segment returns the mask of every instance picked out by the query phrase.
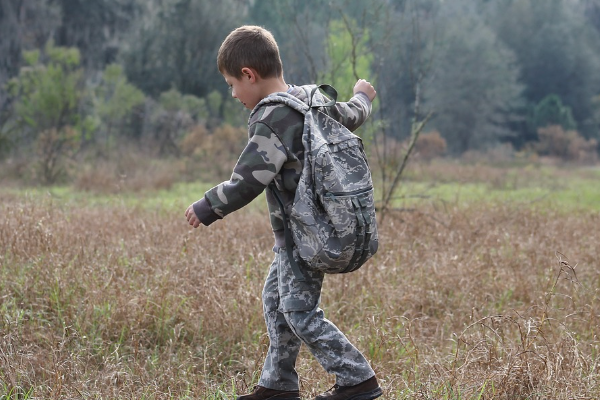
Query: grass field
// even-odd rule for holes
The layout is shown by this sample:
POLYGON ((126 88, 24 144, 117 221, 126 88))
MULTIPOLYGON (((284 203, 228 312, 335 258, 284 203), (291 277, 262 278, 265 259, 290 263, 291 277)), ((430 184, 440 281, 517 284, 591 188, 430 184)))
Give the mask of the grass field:
MULTIPOLYGON (((371 360, 388 399, 599 399, 600 393, 600 173, 598 168, 504 167, 429 164, 412 168, 394 205, 396 210, 385 215, 380 227, 381 250, 365 268, 350 275, 326 277, 322 306, 328 318, 338 325, 371 360)), ((166 190, 107 194, 77 191, 68 187, 37 189, 9 186, 0 189, 0 399, 231 399, 255 385, 267 346, 260 296, 271 255, 272 239, 262 199, 211 227, 194 230, 186 225, 183 213, 188 204, 200 197, 209 185, 179 183, 166 190)), ((298 363, 303 398, 310 398, 334 384, 305 349, 298 363)))

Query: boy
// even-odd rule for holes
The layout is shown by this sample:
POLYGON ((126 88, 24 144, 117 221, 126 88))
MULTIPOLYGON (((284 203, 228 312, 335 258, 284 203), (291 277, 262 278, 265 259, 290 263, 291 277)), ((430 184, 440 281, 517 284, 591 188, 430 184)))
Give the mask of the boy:
MULTIPOLYGON (((253 110, 260 100, 272 93, 287 92, 307 102, 306 96, 301 88, 286 84, 277 43, 269 31, 257 26, 242 26, 229 34, 218 51, 217 64, 232 92, 232 96, 253 111, 249 120, 249 141, 233 170, 231 178, 206 192, 204 197, 188 207, 185 214, 189 224, 196 228, 201 224, 208 225, 247 204, 259 195, 273 181, 281 193, 287 210, 291 207, 302 167, 304 151, 302 136, 304 115, 283 104, 268 104, 253 110)), ((266 195, 275 241, 275 257, 268 274, 262 294, 263 308, 270 344, 259 382, 252 393, 238 397, 238 400, 300 400, 298 376, 295 369, 295 362, 302 343, 306 345, 327 372, 335 374, 337 383, 328 391, 318 396, 315 400, 371 400, 382 394, 373 370, 362 354, 353 346, 339 329, 324 317, 323 312, 319 307, 320 295, 324 276, 322 272, 307 269, 303 271, 306 281, 298 281, 292 272, 286 253, 281 212, 271 191, 267 190, 266 195)), ((322 110, 352 130, 357 129, 368 117, 376 92, 370 83, 361 79, 356 83, 352 100, 322 110)))

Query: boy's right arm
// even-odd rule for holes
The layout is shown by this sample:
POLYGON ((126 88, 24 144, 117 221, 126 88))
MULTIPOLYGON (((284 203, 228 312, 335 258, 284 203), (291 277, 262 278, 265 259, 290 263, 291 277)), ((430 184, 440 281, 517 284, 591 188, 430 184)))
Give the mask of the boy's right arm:
POLYGON ((327 108, 325 112, 333 118, 347 127, 350 131, 354 131, 363 124, 371 113, 372 102, 376 96, 376 92, 373 86, 367 81, 363 79, 359 79, 355 85, 353 90, 354 96, 347 102, 337 102, 334 107, 327 108))
POLYGON ((359 79, 355 85, 353 91, 354 94, 362 93, 366 95, 369 99, 370 103, 371 102, 375 99, 377 93, 371 83, 363 79, 359 79))

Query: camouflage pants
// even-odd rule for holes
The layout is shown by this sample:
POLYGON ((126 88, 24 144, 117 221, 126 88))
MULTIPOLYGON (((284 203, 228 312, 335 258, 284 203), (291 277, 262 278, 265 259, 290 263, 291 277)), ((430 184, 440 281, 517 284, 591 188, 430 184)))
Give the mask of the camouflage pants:
POLYGON ((260 379, 259 385, 276 390, 299 390, 299 384, 295 364, 302 343, 304 343, 326 371, 336 376, 336 383, 342 386, 354 385, 362 382, 375 375, 367 360, 336 326, 324 317, 323 311, 318 307, 324 274, 314 271, 304 271, 306 282, 297 281, 290 267, 285 249, 279 249, 269 271, 263 291, 263 308, 270 344, 260 379))

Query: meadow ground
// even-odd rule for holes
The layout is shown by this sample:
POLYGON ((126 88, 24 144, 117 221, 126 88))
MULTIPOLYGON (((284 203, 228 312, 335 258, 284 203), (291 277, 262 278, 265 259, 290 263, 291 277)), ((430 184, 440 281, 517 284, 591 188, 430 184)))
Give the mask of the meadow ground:
MULTIPOLYGON (((412 168, 392 211, 380 223, 381 250, 365 268, 347 276, 327 276, 322 305, 326 313, 372 361, 388 399, 600 399, 600 171, 590 168, 502 168, 435 163, 412 168)), ((168 190, 127 192, 107 195, 64 188, 29 189, 3 186, 0 195, 0 399, 230 399, 252 387, 257 381, 268 341, 261 312, 261 289, 272 255, 272 238, 261 200, 208 228, 190 229, 182 216, 187 205, 201 196, 207 185, 178 183, 168 190)), ((298 363, 303 398, 310 398, 334 384, 305 349, 298 363)))

